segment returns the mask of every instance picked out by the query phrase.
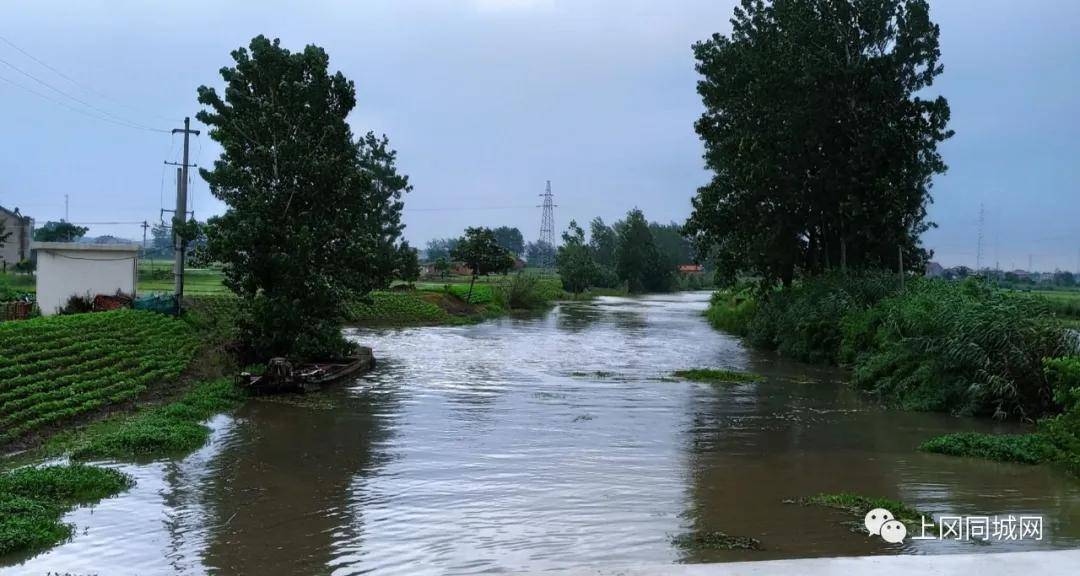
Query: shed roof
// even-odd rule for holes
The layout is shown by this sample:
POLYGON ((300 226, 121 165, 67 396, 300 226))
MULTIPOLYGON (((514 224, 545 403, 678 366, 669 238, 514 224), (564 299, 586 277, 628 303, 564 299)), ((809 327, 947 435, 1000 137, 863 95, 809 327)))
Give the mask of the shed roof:
POLYGON ((34 242, 31 246, 31 250, 52 251, 73 251, 96 252, 124 252, 137 253, 141 248, 139 244, 130 243, 124 244, 99 244, 85 243, 63 242, 34 242))

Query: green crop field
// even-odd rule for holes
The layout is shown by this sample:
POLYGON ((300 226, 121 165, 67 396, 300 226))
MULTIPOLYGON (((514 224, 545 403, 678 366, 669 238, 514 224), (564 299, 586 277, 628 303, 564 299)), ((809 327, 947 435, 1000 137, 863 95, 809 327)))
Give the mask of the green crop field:
POLYGON ((149 387, 175 379, 189 364, 197 345, 193 331, 185 322, 151 312, 120 310, 119 311, 48 317, 0 324, 0 446, 35 430, 109 405, 131 400, 149 387))
POLYGON ((347 307, 348 321, 352 323, 365 324, 402 324, 449 323, 455 319, 438 305, 423 298, 421 294, 414 292, 396 292, 374 291, 369 294, 369 298, 352 302, 347 307))
MULTIPOLYGON (((139 270, 137 290, 141 295, 149 292, 170 293, 174 292, 174 278, 172 270, 172 262, 167 260, 141 260, 139 264, 139 270)), ((219 270, 211 268, 206 269, 186 268, 184 294, 189 295, 206 295, 227 294, 231 293, 223 283, 224 278, 223 273, 219 270)))

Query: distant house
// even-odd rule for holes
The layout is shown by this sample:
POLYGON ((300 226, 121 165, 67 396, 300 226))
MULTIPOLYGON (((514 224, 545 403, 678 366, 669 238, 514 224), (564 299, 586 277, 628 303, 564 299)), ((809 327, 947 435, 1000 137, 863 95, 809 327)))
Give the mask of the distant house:
POLYGON ((931 261, 927 263, 925 273, 925 277, 935 278, 939 278, 943 276, 945 271, 943 267, 939 263, 931 261))
MULTIPOLYGON (((450 262, 450 267, 447 273, 448 275, 463 276, 467 276, 471 275, 471 268, 462 262, 450 262)), ((421 264, 421 275, 425 277, 436 277, 440 275, 439 271, 436 268, 435 262, 426 262, 421 264)))
POLYGON ((13 266, 23 260, 29 259, 31 254, 31 248, 33 221, 30 217, 22 215, 18 208, 10 210, 0 206, 0 219, 4 224, 4 232, 9 235, 0 250, 0 266, 5 268, 13 266))
POLYGON ((702 273, 704 270, 704 266, 700 264, 682 264, 678 265, 678 272, 685 274, 689 274, 702 273))

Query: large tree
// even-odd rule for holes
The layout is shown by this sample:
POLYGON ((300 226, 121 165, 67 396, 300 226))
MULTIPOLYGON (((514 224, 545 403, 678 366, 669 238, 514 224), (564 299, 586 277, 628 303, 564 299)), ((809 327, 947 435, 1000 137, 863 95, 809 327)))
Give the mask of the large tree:
POLYGON ((440 259, 444 259, 449 260, 451 257, 451 253, 460 239, 454 238, 446 238, 444 239, 433 239, 428 241, 426 245, 426 261, 436 261, 440 259))
POLYGON ((515 227, 500 226, 494 229, 493 232, 499 245, 514 255, 521 256, 524 252, 524 239, 520 230, 515 227))
POLYGON ((540 267, 549 262, 554 263, 556 254, 556 247, 541 240, 527 243, 525 250, 526 259, 531 267, 540 267))
POLYGON ((346 118, 356 105, 354 84, 340 73, 329 74, 327 52, 313 45, 295 54, 281 47, 279 41, 257 36, 248 47, 232 51, 234 65, 220 69, 226 86, 222 95, 206 85, 198 89, 198 101, 207 107, 197 115, 223 149, 212 170, 200 170, 214 195, 225 203, 228 210, 209 227, 211 252, 225 265, 225 282, 242 300, 241 336, 255 358, 282 356, 303 359, 342 355, 350 350, 340 331, 345 300, 385 284, 396 263, 394 247, 400 234, 400 194, 407 190, 407 182, 392 170, 393 158, 384 138, 355 139, 346 118))
POLYGON ((564 288, 568 291, 574 293, 580 293, 592 286, 597 282, 600 273, 599 268, 585 240, 584 230, 572 219, 567 231, 562 234, 563 244, 558 248, 556 258, 557 269, 564 288))
POLYGON ((908 269, 921 269, 927 256, 919 237, 931 224, 926 218, 932 176, 946 170, 937 145, 953 134, 947 127, 949 108, 945 98, 921 96, 941 71, 938 27, 930 20, 928 2, 919 0, 745 0, 735 9, 730 37, 717 34, 693 47, 701 79, 697 86, 706 110, 694 126, 705 144, 705 164, 714 174, 712 181, 698 191, 686 229, 698 242, 701 254, 715 257, 720 280, 732 281, 739 272, 759 275, 767 282, 790 282, 799 272, 813 274, 831 267, 896 267, 901 250, 908 269))
POLYGON ((620 280, 624 282, 630 292, 659 292, 671 290, 675 265, 667 260, 657 247, 649 226, 641 210, 635 208, 628 213, 626 219, 614 227, 617 233, 616 272, 620 280))
POLYGON ((35 241, 42 242, 73 242, 78 240, 84 236, 88 232, 88 228, 83 226, 78 226, 68 222, 62 221, 49 221, 43 226, 34 230, 33 237, 35 241))
POLYGON ((615 232, 611 227, 606 225, 601 217, 595 217, 590 224, 590 236, 589 245, 592 250, 594 257, 599 264, 606 267, 613 268, 615 264, 615 255, 617 243, 617 237, 615 232))
POLYGON ((469 227, 453 249, 451 254, 453 258, 466 264, 471 270, 470 287, 466 301, 470 301, 476 278, 481 275, 488 275, 494 273, 505 273, 513 267, 514 261, 510 253, 499 245, 491 229, 480 227, 469 227))

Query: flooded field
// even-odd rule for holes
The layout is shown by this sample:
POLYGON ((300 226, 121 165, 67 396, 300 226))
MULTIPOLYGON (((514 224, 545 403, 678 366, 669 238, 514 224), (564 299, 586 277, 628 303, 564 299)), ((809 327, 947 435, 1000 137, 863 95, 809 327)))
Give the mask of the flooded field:
POLYGON ((709 295, 693 293, 563 304, 546 314, 463 327, 353 330, 350 337, 374 348, 380 363, 375 371, 347 384, 298 400, 254 400, 232 417, 216 417, 212 442, 183 460, 117 465, 139 481, 132 491, 67 516, 79 528, 71 542, 1 570, 0 574, 61 572, 115 574, 460 574, 573 567, 867 554, 985 552, 1047 549, 1080 546, 1080 484, 1049 468, 991 463, 915 452, 914 447, 932 435, 959 430, 1014 430, 1007 426, 940 415, 883 411, 842 384, 843 373, 788 362, 744 348, 737 340, 711 330, 700 315, 709 295), (839 511, 791 504, 789 500, 839 490, 895 498, 934 514, 1043 515, 1045 524, 1043 540, 983 545, 931 540, 892 545, 852 531, 839 511), (713 386, 673 380, 670 372, 696 366, 754 371, 767 377, 761 383, 713 386), (716 531, 760 539, 761 551, 703 551, 676 546, 673 539, 716 531))

